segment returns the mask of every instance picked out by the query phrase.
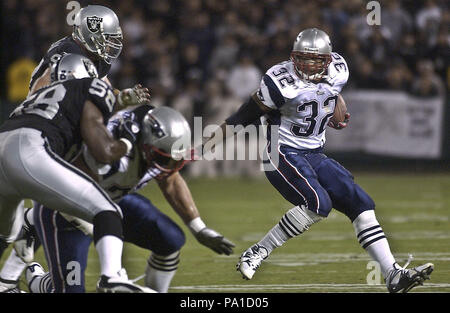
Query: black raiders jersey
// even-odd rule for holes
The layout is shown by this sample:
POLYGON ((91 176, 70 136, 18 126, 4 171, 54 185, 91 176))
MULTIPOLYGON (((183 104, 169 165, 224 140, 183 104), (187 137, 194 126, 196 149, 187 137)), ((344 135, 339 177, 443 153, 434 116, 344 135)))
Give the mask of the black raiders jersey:
POLYGON ((75 79, 54 83, 37 91, 18 106, 11 114, 8 120, 3 123, 0 127, 0 132, 8 131, 19 128, 32 128, 42 131, 43 135, 48 141, 52 150, 64 159, 69 161, 81 147, 82 140, 80 127, 80 123, 85 101, 90 99, 103 114, 105 126, 113 111, 116 99, 112 90, 107 83, 97 78, 84 78, 82 79, 75 79))
MULTIPOLYGON (((38 65, 33 71, 29 87, 30 90, 36 81, 45 71, 54 57, 62 55, 64 53, 72 53, 82 55, 89 58, 85 50, 78 44, 75 41, 71 36, 67 36, 52 44, 47 52, 38 65)), ((96 60, 90 59, 96 67, 99 77, 101 78, 105 77, 108 73, 111 67, 111 65, 107 63, 103 60, 96 60)))

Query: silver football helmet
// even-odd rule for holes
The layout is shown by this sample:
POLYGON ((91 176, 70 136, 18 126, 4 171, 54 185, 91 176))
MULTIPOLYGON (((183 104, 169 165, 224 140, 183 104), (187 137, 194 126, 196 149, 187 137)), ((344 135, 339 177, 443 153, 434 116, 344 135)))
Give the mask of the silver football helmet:
POLYGON ((98 77, 98 73, 96 68, 92 61, 85 57, 77 54, 70 54, 66 53, 61 56, 56 54, 57 58, 52 58, 51 65, 51 82, 62 81, 72 79, 78 79, 92 77, 98 77))
POLYGON ((328 66, 331 61, 332 45, 329 36, 322 30, 315 28, 311 28, 301 31, 295 40, 291 54, 291 59, 294 64, 298 76, 302 79, 315 82, 321 80, 326 74, 328 66))
POLYGON ((147 161, 148 166, 153 166, 161 170, 162 173, 166 175, 181 169, 190 158, 190 154, 191 132, 190 127, 183 115, 171 108, 167 107, 158 107, 149 111, 144 118, 142 124, 140 144, 144 159, 147 161))
POLYGON ((74 39, 80 41, 87 50, 97 55, 110 65, 112 59, 117 58, 120 54, 123 46, 121 41, 122 39, 122 32, 117 15, 110 9, 106 7, 98 5, 89 5, 89 6, 82 8, 75 17, 75 21, 72 35, 74 39))

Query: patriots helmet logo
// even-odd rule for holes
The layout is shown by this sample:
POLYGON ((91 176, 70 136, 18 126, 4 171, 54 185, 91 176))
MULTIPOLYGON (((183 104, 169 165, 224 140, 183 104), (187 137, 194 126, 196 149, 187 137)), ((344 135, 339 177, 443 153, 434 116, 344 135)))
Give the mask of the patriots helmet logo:
POLYGON ((90 32, 95 33, 99 31, 101 27, 101 24, 103 20, 103 18, 95 16, 89 16, 91 17, 87 17, 86 22, 87 22, 87 26, 90 32))
POLYGON ((148 116, 148 120, 150 121, 153 135, 160 139, 166 136, 166 134, 160 125, 160 124, 153 116, 149 114, 148 116))

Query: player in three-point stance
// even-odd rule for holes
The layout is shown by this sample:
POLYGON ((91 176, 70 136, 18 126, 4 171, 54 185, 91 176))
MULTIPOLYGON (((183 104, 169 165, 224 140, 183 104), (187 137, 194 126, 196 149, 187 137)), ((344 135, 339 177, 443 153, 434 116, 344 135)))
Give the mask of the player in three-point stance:
MULTIPOLYGON (((121 118, 136 121, 129 127, 134 127, 139 138, 129 153, 120 160, 108 166, 97 163, 88 150, 84 150, 83 155, 74 162, 78 167, 98 180, 99 184, 121 208, 124 216, 124 240, 151 251, 144 279, 145 285, 159 292, 167 292, 171 281, 177 269, 180 258, 180 249, 186 241, 183 232, 170 218, 161 212, 146 198, 136 192, 155 178, 161 190, 172 207, 177 212, 200 243, 220 254, 231 255, 234 244, 213 229, 207 227, 201 218, 187 185, 179 172, 185 162, 184 157, 189 156, 190 136, 191 132, 188 123, 180 113, 168 107, 152 108, 145 104, 132 109, 121 111, 109 121, 108 128, 114 135, 118 133, 121 118)), ((71 216, 54 211, 37 204, 34 208, 34 222, 30 221, 35 228, 44 247, 50 272, 46 274, 38 263, 31 263, 26 270, 26 277, 31 292, 85 292, 84 273, 87 263, 88 252, 92 234, 91 225, 71 216), (72 269, 70 265, 75 261, 82 266, 78 270, 82 278, 78 284, 71 283, 72 269)))
POLYGON ((354 180, 350 172, 333 159, 327 157, 323 152, 327 125, 340 129, 346 127, 349 117, 347 113, 344 121, 335 125, 329 123, 342 90, 348 79, 349 73, 346 62, 342 56, 332 51, 332 46, 328 35, 320 29, 312 28, 300 32, 295 41, 289 60, 273 66, 263 76, 260 87, 238 111, 227 119, 222 126, 223 134, 226 130, 226 125, 248 125, 264 115, 268 125, 278 125, 279 142, 268 142, 266 151, 268 167, 265 172, 267 178, 283 197, 294 205, 266 235, 242 254, 237 265, 237 270, 247 279, 251 279, 256 271, 273 250, 282 245, 289 239, 298 236, 309 229, 312 225, 327 217, 333 207, 344 214, 352 221, 357 238, 361 245, 380 266, 389 292, 406 292, 428 278, 433 269, 433 264, 429 263, 410 269, 403 268, 395 261, 384 233, 376 218, 374 201, 354 180), (277 161, 272 158, 274 152, 278 155, 277 161))

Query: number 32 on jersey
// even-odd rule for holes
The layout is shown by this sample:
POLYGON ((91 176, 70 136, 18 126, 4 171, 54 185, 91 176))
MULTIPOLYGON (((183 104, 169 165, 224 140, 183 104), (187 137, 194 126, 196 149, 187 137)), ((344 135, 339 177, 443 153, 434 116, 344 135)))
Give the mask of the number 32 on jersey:
POLYGON ((319 102, 315 100, 301 104, 297 108, 297 112, 309 112, 309 114, 304 118, 305 124, 302 125, 293 123, 291 127, 291 132, 294 136, 301 137, 308 137, 312 135, 320 135, 324 131, 329 119, 333 116, 334 112, 334 108, 337 102, 338 95, 335 95, 327 98, 323 103, 319 103, 319 102), (322 110, 330 112, 325 115, 319 114, 322 110))

